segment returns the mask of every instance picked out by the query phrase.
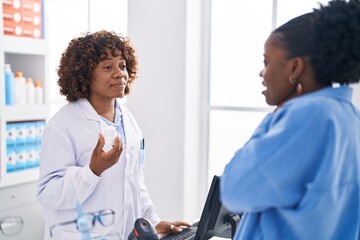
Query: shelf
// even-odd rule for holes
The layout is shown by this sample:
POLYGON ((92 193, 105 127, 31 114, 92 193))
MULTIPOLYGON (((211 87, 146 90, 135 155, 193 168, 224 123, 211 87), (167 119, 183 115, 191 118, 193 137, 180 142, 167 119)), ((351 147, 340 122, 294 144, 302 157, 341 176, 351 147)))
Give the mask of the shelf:
POLYGON ((11 36, 4 36, 0 38, 1 43, 0 48, 1 51, 12 53, 26 54, 35 55, 43 55, 47 54, 47 48, 48 50, 47 42, 43 39, 37 39, 21 37, 11 36))
MULTIPOLYGON (((25 148, 26 150, 31 145, 31 141, 25 141, 24 144, 18 143, 14 146, 8 143, 7 126, 11 123, 17 126, 28 125, 26 122, 36 122, 45 121, 49 118, 50 108, 47 93, 49 78, 49 61, 48 57, 49 51, 48 39, 44 38, 33 38, 29 37, 8 35, 4 34, 4 27, 11 27, 13 23, 8 21, 4 22, 4 13, 9 14, 13 13, 14 9, 10 9, 6 6, 0 4, 0 12, 2 16, 0 20, 0 88, 1 92, 0 97, 0 188, 3 188, 35 181, 39 179, 39 168, 37 164, 32 165, 30 164, 22 166, 24 159, 32 159, 26 156, 31 152, 25 152, 24 156, 21 156, 25 148), (39 81, 43 89, 43 104, 26 105, 22 106, 14 105, 5 105, 5 79, 4 64, 11 64, 11 69, 14 73, 18 71, 22 72, 25 78, 31 78, 35 81, 39 81), (14 163, 9 161, 16 161, 15 169, 7 167, 14 163), (25 169, 20 168, 25 167, 25 169)), ((46 29, 44 17, 42 20, 43 29, 46 29)), ((37 156, 40 149, 36 149, 37 156)), ((26 25, 29 31, 30 26, 26 25)), ((41 35, 44 36, 44 31, 41 35)))
POLYGON ((26 169, 21 171, 7 173, 2 175, 0 179, 0 188, 9 186, 16 185, 38 180, 39 176, 39 168, 34 168, 30 169, 26 169))
MULTIPOLYGON (((35 81, 40 81, 42 86, 44 87, 47 76, 46 73, 47 68, 45 63, 46 59, 45 55, 37 55, 31 54, 17 53, 6 51, 4 53, 4 63, 12 65, 11 66, 11 68, 13 72, 20 71, 22 72, 24 77, 30 77, 35 81)), ((31 48, 30 45, 29 48, 31 48)))
POLYGON ((44 104, 40 104, 42 105, 36 105, 14 106, 5 106, 3 110, 0 110, 0 115, 6 122, 13 121, 27 121, 32 120, 45 119, 48 117, 49 113, 49 109, 48 105, 44 104))

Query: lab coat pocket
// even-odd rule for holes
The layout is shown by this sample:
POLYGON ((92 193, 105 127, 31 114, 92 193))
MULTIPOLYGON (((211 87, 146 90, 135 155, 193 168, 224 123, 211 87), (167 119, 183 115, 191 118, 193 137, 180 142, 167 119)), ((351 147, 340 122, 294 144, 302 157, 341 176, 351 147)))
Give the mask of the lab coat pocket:
POLYGON ((145 141, 143 137, 140 142, 140 155, 139 157, 141 166, 142 165, 144 165, 145 157, 145 141))
POLYGON ((125 155, 126 161, 126 175, 131 176, 137 173, 139 169, 139 157, 140 157, 139 153, 136 149, 132 148, 127 151, 125 155))
POLYGON ((145 157, 145 150, 144 149, 140 149, 140 165, 144 165, 145 157))

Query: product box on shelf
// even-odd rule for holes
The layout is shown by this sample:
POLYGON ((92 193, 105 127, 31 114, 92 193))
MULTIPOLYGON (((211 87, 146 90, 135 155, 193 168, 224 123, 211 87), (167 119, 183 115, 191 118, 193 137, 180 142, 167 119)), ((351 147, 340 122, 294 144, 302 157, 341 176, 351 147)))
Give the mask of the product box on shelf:
POLYGON ((43 38, 43 27, 42 0, 2 0, 3 10, 2 14, 3 18, 3 24, 4 34, 7 35, 36 38, 43 38))
POLYGON ((23 170, 39 167, 40 161, 40 157, 41 138, 43 130, 44 130, 45 122, 43 119, 38 121, 16 122, 10 122, 6 124, 7 135, 6 140, 6 172, 8 173, 20 171, 25 171, 23 170))

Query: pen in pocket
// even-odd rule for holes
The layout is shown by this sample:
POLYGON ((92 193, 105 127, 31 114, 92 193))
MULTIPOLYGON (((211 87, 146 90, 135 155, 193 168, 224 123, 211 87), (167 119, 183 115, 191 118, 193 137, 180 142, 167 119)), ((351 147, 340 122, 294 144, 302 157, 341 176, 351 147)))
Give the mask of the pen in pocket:
POLYGON ((144 157, 145 153, 145 141, 143 137, 140 143, 141 158, 140 161, 141 159, 141 163, 143 166, 144 162, 145 156, 144 157))

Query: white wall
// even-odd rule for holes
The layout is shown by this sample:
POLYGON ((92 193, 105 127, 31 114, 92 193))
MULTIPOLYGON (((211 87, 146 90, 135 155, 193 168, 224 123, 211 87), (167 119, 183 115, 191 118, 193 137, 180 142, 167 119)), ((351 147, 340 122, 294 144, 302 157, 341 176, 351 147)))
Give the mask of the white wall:
POLYGON ((199 117, 200 55, 200 50, 186 51, 200 46, 200 39, 200 10, 199 1, 191 1, 187 2, 183 0, 155 0, 151 1, 131 0, 128 4, 128 36, 132 39, 139 58, 140 73, 128 98, 128 106, 138 121, 146 141, 145 181, 151 195, 159 216, 165 220, 184 219, 190 221, 198 217, 203 204, 205 184, 201 175, 207 169, 199 170, 200 159, 199 154, 199 117), (189 18, 193 24, 187 27, 187 22, 189 18), (189 30, 194 34, 189 34, 189 30))
POLYGON ((354 90, 353 97, 352 99, 354 104, 360 109, 360 84, 355 84, 352 86, 354 90))

